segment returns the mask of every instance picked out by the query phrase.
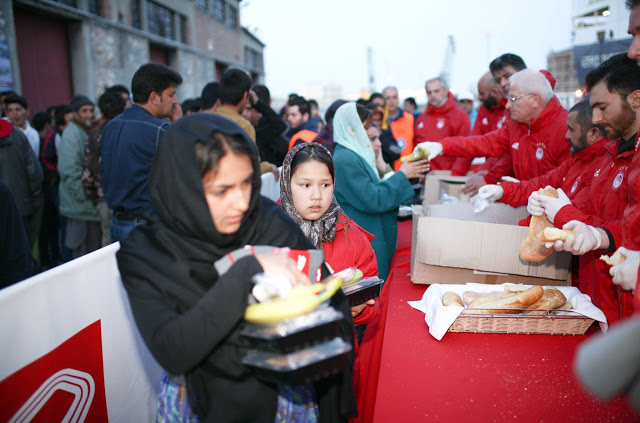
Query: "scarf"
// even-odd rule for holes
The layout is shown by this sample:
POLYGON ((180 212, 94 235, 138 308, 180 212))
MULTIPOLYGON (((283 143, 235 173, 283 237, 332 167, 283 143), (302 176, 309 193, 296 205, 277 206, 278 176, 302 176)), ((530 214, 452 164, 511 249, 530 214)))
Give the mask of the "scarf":
POLYGON ((306 237, 314 244, 316 248, 321 249, 323 242, 331 242, 335 239, 336 233, 336 222, 341 215, 342 211, 334 195, 328 209, 320 218, 314 221, 307 220, 300 216, 295 208, 292 196, 291 187, 291 163, 297 152, 312 145, 322 147, 331 157, 331 154, 325 147, 318 143, 304 143, 295 147, 288 153, 283 162, 282 174, 280 182, 281 194, 280 202, 283 209, 301 228, 306 237))
POLYGON ((337 111, 333 120, 334 140, 337 143, 354 152, 364 160, 371 168, 374 174, 379 177, 376 165, 375 155, 369 138, 357 112, 355 103, 349 102, 340 107, 337 111))

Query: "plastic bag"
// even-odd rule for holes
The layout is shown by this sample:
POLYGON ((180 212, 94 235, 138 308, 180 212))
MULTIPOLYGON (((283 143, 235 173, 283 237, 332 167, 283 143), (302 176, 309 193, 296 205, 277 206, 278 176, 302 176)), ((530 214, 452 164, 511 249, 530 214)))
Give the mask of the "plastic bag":
POLYGON ((277 275, 261 273, 255 275, 252 280, 255 284, 252 290, 253 297, 259 302, 266 302, 278 299, 283 299, 287 297, 293 287, 291 283, 284 275, 277 275))
POLYGON ((441 190, 441 194, 440 199, 437 203, 438 204, 455 204, 462 203, 462 201, 455 197, 448 194, 447 194, 445 190, 441 190))
POLYGON ((472 197, 470 201, 473 211, 473 212, 477 214, 482 212, 488 208, 490 204, 489 200, 486 198, 476 194, 476 195, 472 197))

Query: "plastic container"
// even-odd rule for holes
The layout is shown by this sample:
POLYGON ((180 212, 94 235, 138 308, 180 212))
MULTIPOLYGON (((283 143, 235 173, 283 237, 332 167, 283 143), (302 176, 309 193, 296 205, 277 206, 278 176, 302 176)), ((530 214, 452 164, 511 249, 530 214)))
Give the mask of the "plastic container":
POLYGON ((306 314, 297 317, 272 324, 262 324, 246 323, 240 334, 250 341, 251 348, 278 353, 287 353, 308 347, 334 338, 337 334, 340 320, 344 317, 342 313, 327 305, 306 314))
POLYGON ((258 378, 275 383, 298 384, 307 383, 323 379, 342 371, 345 367, 351 346, 342 339, 337 337, 329 341, 287 354, 255 350, 250 350, 242 361, 244 365, 252 368, 258 378))
POLYGON ((366 277, 355 283, 342 288, 343 292, 347 297, 351 306, 359 305, 369 300, 379 297, 383 281, 377 277, 366 277))

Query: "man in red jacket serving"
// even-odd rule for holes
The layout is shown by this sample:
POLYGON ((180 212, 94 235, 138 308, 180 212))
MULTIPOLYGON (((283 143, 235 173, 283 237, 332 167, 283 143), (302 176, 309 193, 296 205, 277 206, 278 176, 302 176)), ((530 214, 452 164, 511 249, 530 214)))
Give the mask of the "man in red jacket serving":
POLYGON ((512 158, 514 174, 518 180, 527 180, 541 175, 563 163, 570 155, 570 146, 565 140, 567 117, 568 113, 554 95, 550 84, 543 74, 535 70, 525 69, 510 77, 510 89, 506 108, 510 111, 511 120, 498 130, 481 136, 457 137, 449 137, 436 142, 422 142, 416 146, 415 152, 421 149, 430 153, 429 160, 439 156, 460 156, 467 157, 498 156, 509 153, 512 158))

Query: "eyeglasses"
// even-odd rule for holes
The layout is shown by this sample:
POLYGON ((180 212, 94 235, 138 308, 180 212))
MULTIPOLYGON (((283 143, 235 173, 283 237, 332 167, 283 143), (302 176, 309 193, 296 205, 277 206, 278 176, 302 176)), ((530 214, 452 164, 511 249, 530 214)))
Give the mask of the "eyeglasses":
POLYGON ((520 99, 524 97, 526 97, 534 94, 535 93, 531 93, 527 94, 515 97, 507 96, 507 99, 513 104, 514 104, 520 99))

